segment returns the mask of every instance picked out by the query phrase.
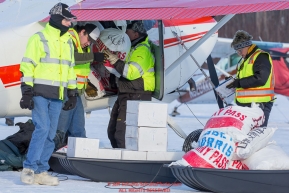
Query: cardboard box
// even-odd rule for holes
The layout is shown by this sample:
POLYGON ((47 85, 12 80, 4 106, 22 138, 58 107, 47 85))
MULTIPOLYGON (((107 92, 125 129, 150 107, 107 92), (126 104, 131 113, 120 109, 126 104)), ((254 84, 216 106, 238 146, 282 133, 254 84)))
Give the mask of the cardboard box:
POLYGON ((155 127, 166 127, 167 124, 168 106, 166 103, 159 103, 148 101, 129 101, 131 100, 127 101, 126 125, 136 126, 155 127))
POLYGON ((126 126, 126 130, 125 137, 128 138, 138 138, 138 127, 134 126, 127 126, 129 125, 126 126))
POLYGON ((120 159, 127 160, 146 160, 146 152, 137 151, 123 150, 122 151, 122 158, 120 159))
POLYGON ((181 151, 167 152, 156 152, 148 151, 147 154, 147 160, 151 160, 151 161, 155 160, 159 160, 174 161, 182 159, 182 158, 185 153, 186 152, 181 151))
POLYGON ((116 159, 120 160, 121 158, 122 153, 122 149, 116 148, 112 149, 100 149, 98 150, 98 154, 97 158, 102 159, 116 159))
POLYGON ((92 158, 97 158, 98 154, 99 146, 99 139, 80 138, 74 137, 68 137, 68 141, 67 156, 70 157, 92 158))
POLYGON ((163 128, 143 127, 137 127, 129 126, 129 130, 136 130, 138 133, 138 137, 126 137, 125 139, 126 145, 126 149, 134 150, 139 151, 166 151, 167 149, 167 127, 163 128))

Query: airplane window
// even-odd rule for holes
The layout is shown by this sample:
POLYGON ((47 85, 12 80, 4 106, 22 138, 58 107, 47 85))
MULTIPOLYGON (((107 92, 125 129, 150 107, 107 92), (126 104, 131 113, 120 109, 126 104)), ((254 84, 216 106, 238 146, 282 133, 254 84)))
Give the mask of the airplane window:
POLYGON ((145 20, 143 21, 145 29, 148 31, 155 26, 157 21, 155 20, 145 20))
POLYGON ((143 20, 144 26, 146 28, 148 36, 150 41, 156 45, 159 45, 159 33, 158 24, 156 20, 143 20))
POLYGON ((228 69, 228 63, 226 63, 225 68, 225 70, 228 69))

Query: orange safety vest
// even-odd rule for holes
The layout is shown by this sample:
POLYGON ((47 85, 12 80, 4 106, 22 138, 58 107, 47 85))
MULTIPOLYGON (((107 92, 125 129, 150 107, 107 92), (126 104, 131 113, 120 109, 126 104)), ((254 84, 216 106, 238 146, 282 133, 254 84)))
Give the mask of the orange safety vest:
MULTIPOLYGON (((87 85, 88 77, 88 76, 90 72, 90 63, 85 63, 83 64, 75 65, 74 68, 75 73, 77 77, 77 88, 80 90, 84 88, 85 89, 87 85)), ((68 33, 69 31, 70 35, 71 33, 72 39, 77 49, 78 53, 84 53, 84 52, 81 47, 79 37, 77 33, 74 29, 69 29, 68 33)), ((88 48, 88 52, 90 52, 90 48, 88 48)))
POLYGON ((238 68, 238 72, 237 77, 240 79, 251 76, 254 74, 253 70, 253 66, 255 61, 259 54, 264 53, 268 54, 270 63, 271 65, 271 71, 268 79, 265 84, 265 85, 259 87, 249 88, 243 89, 245 88, 236 88, 236 100, 240 103, 264 102, 268 102, 273 100, 275 95, 274 94, 274 75, 272 61, 271 57, 268 53, 263 51, 259 49, 257 49, 244 63, 242 69, 238 68))

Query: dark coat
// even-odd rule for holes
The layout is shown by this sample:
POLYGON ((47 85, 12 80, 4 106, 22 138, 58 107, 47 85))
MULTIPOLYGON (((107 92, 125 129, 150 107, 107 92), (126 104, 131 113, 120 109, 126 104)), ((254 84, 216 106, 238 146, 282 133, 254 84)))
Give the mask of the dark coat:
POLYGON ((26 123, 17 123, 17 124, 20 128, 20 130, 16 133, 10 136, 3 140, 0 140, 0 171, 10 171, 15 169, 19 169, 23 167, 23 162, 25 159, 25 155, 28 149, 30 141, 31 141, 33 131, 34 131, 35 127, 30 118, 26 123))
POLYGON ((17 124, 20 128, 20 130, 16 133, 12 135, 7 137, 6 140, 8 140, 18 148, 19 152, 23 155, 25 154, 29 146, 29 144, 31 140, 33 131, 34 131, 35 127, 32 121, 32 120, 29 119, 26 123, 17 123, 16 126, 17 124))
POLYGON ((0 140, 0 171, 13 171, 11 170, 22 168, 24 159, 25 159, 25 155, 21 155, 17 147, 8 140, 0 140))

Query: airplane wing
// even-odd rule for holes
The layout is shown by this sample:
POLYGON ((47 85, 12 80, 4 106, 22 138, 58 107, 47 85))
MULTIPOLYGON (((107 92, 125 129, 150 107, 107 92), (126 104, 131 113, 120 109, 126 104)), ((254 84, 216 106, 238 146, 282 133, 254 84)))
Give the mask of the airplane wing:
MULTIPOLYGON (((212 57, 215 58, 223 58, 227 57, 235 52, 233 48, 231 48, 231 44, 233 40, 234 39, 226 38, 221 38, 219 37, 211 54, 212 57)), ((289 48, 289 43, 275 42, 256 41, 252 41, 252 43, 257 45, 260 48, 264 50, 269 50, 275 48, 289 48)))
POLYGON ((252 0, 248 1, 240 0, 145 0, 147 1, 139 0, 103 0, 99 1, 91 0, 86 0, 81 3, 75 5, 71 7, 73 13, 78 17, 78 21, 101 20, 136 20, 165 19, 175 19, 198 18, 206 16, 211 16, 232 14, 278 10, 289 9, 289 0, 252 0))
MULTIPOLYGON (((200 18, 207 16, 212 16, 232 14, 278 10, 289 9, 289 0, 252 0, 248 1, 240 0, 161 0, 108 0, 96 0, 61 0, 61 2, 68 4, 71 8, 73 13, 78 17, 78 21, 107 20, 131 20, 170 19, 200 18)), ((0 27, 4 27, 11 24, 27 24, 36 21, 48 21, 48 13, 50 8, 60 0, 0 0, 0 27)))

